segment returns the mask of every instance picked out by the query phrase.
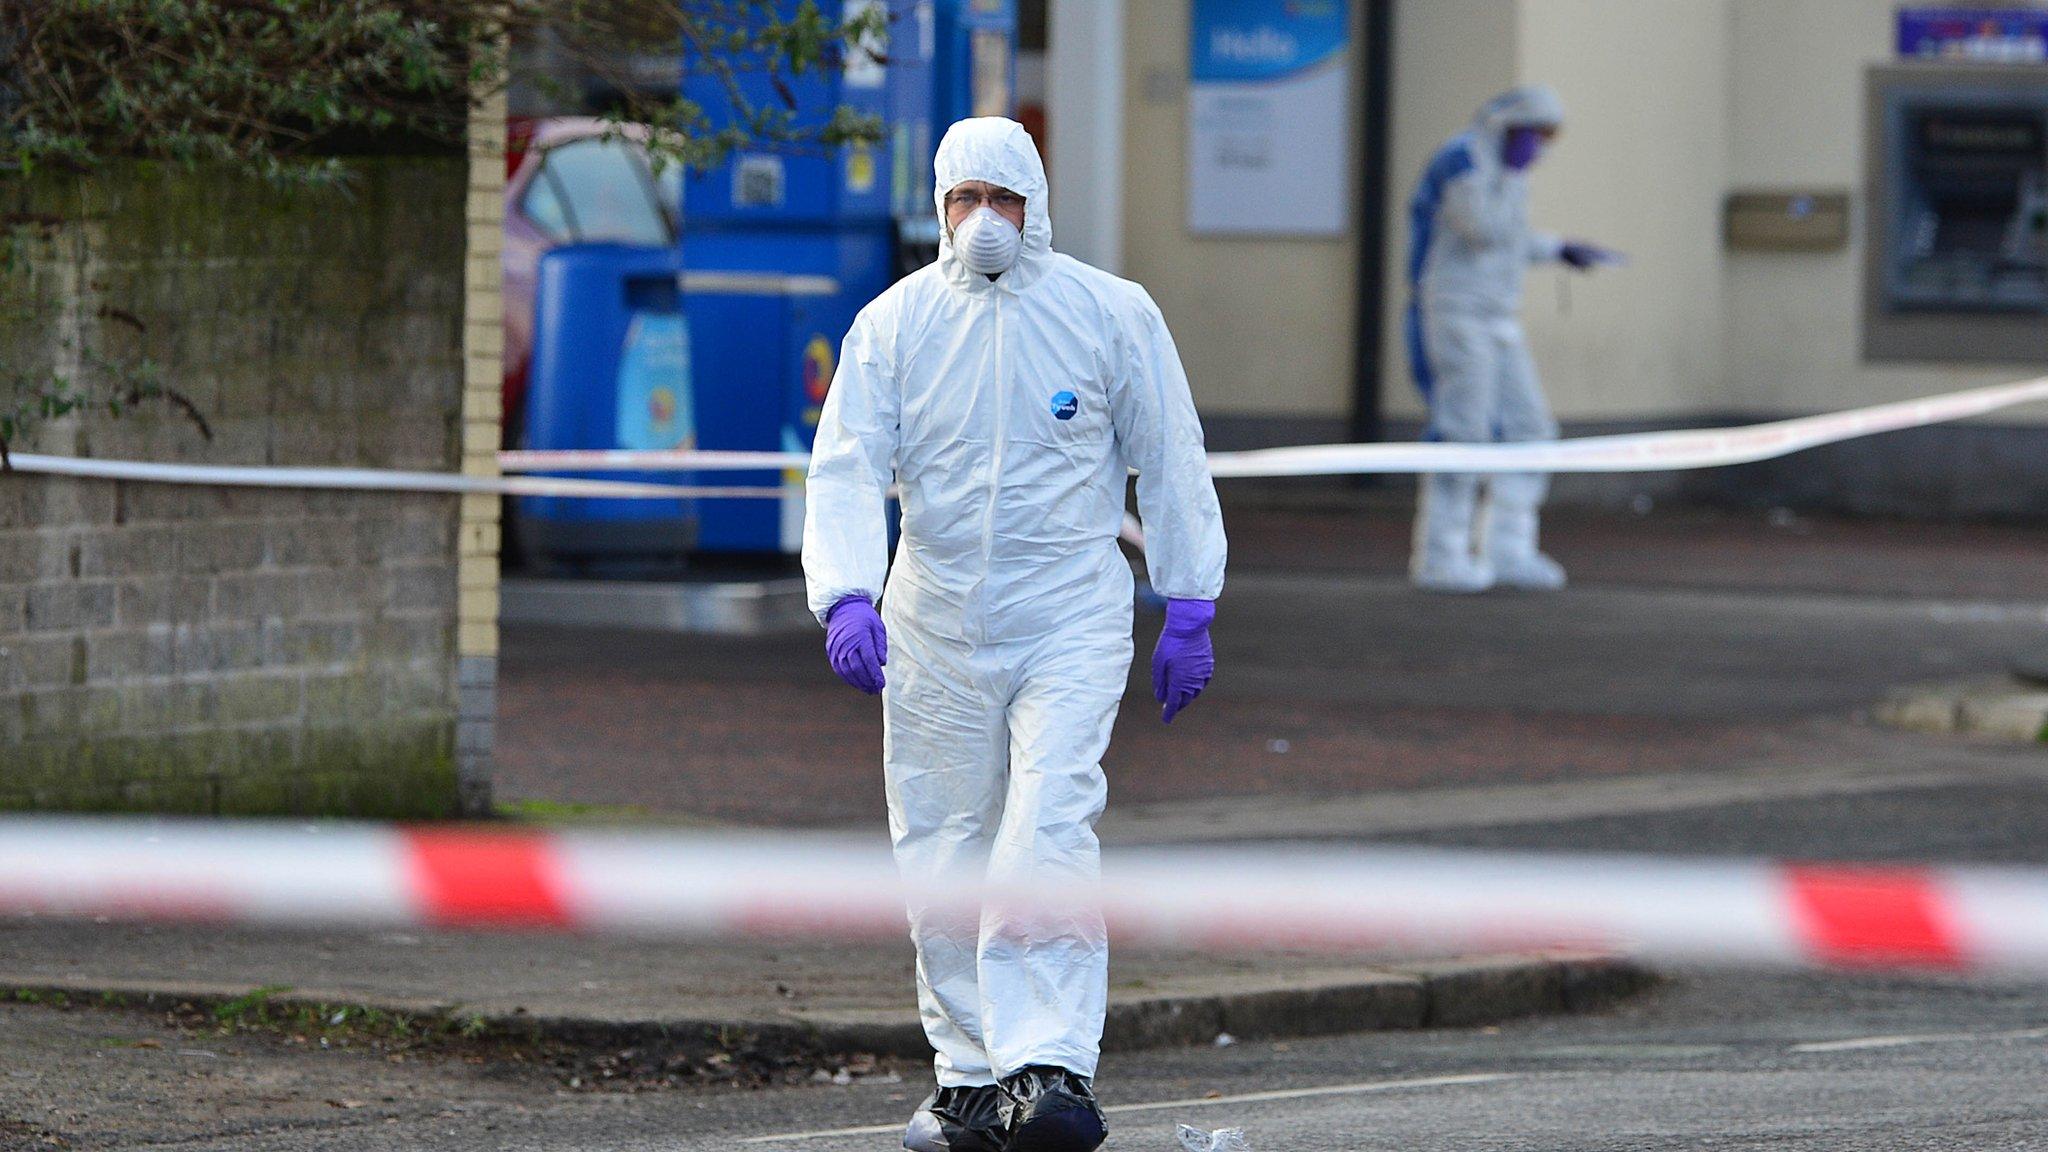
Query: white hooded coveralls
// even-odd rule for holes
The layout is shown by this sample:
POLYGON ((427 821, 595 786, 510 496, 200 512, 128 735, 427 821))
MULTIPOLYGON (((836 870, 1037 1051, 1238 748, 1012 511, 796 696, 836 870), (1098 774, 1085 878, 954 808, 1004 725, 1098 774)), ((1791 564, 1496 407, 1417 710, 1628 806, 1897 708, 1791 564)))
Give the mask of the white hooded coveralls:
MULTIPOLYGON (((1405 330, 1411 369, 1429 408, 1429 438, 1454 442, 1554 440, 1559 431, 1541 389, 1518 316, 1527 265, 1559 259, 1561 240, 1529 227, 1527 176, 1504 165, 1501 150, 1509 126, 1558 127, 1563 106, 1552 89, 1540 85, 1513 89, 1483 105, 1471 126, 1445 143, 1432 158, 1411 200, 1410 301, 1405 330)), ((1418 578, 1472 563, 1479 477, 1467 473, 1424 476, 1414 560, 1418 578)), ((1536 557, 1537 513, 1549 483, 1543 474, 1502 474, 1493 479, 1481 553, 1487 565, 1509 570, 1536 557)))
POLYGON ((1158 309, 1142 288, 1051 251, 1044 170, 1028 134, 1011 120, 983 117, 954 124, 935 157, 937 210, 955 185, 977 179, 1024 195, 1027 215, 1018 262, 994 281, 968 270, 944 241, 938 261, 896 283, 855 318, 820 419, 809 476, 803 556, 811 609, 822 619, 844 596, 878 597, 890 637, 884 701, 886 788, 895 853, 906 879, 977 877, 1078 897, 1069 914, 1023 922, 989 908, 976 924, 911 907, 921 1014, 942 1086, 983 1085, 1037 1063, 1094 1075, 1106 999, 1107 948, 1101 917, 1085 896, 1100 870, 1095 824, 1107 796, 1101 763, 1132 658, 1132 573, 1117 544, 1129 468, 1135 468, 1152 584, 1165 597, 1215 599, 1221 591, 1227 549, 1198 419, 1175 347, 1158 309), (885 493, 899 484, 903 532, 892 572, 886 540, 885 493))

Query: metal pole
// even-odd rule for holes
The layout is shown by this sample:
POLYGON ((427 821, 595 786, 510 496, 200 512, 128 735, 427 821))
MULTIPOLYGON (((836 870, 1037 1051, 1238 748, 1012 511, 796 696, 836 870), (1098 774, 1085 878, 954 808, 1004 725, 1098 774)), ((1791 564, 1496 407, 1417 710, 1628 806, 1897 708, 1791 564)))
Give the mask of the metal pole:
POLYGON ((1365 0, 1363 36, 1364 81, 1361 134, 1355 341, 1353 371, 1353 398, 1348 438, 1357 443, 1383 440, 1381 369, 1384 345, 1385 275, 1389 163, 1392 103, 1392 74, 1395 0, 1365 0))

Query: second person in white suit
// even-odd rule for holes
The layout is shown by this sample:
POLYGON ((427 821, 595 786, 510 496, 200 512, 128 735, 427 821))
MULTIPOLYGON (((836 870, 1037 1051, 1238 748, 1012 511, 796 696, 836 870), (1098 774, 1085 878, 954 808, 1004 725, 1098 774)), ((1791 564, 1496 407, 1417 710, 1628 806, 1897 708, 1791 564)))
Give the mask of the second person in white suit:
MULTIPOLYGON (((1410 292, 1405 333, 1411 370, 1429 408, 1428 436, 1436 440, 1464 443, 1553 440, 1559 431, 1542 391, 1519 318, 1525 271, 1532 264, 1560 260, 1580 270, 1620 260, 1614 253, 1530 228, 1527 173, 1563 122, 1562 102, 1547 85, 1513 89, 1486 103, 1466 130, 1454 136, 1434 154, 1410 202, 1410 292)), ((1473 593, 1498 585, 1529 589, 1559 589, 1566 582, 1563 567, 1538 549, 1538 513, 1549 484, 1544 473, 1496 474, 1486 484, 1484 515, 1481 510, 1482 479, 1477 474, 1432 474, 1421 477, 1411 570, 1413 584, 1429 592, 1473 593)))

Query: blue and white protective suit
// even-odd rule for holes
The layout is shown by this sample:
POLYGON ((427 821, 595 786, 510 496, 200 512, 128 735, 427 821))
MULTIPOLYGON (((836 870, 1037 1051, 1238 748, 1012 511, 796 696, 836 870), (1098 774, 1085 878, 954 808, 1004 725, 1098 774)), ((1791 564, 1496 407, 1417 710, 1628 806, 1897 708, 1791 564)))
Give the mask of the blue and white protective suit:
POLYGON ((987 117, 954 124, 937 149, 935 198, 943 227, 945 194, 964 181, 981 180, 1024 195, 1026 218, 1017 262, 993 281, 966 268, 945 238, 938 261, 901 280, 857 315, 820 417, 809 476, 803 557, 811 607, 821 618, 846 595, 879 596, 889 637, 884 704, 885 779, 895 853, 907 881, 978 876, 1078 897, 1069 914, 1020 921, 991 908, 977 922, 911 907, 921 1013, 941 1086, 985 1085, 1033 1064, 1094 1076, 1106 999, 1107 948, 1101 919, 1085 896, 1100 869, 1095 824, 1107 796, 1101 763, 1132 658, 1133 576, 1118 546, 1129 468, 1135 468, 1151 581, 1165 597, 1212 600, 1221 594, 1227 547, 1198 419, 1174 344, 1157 307, 1142 288, 1052 251, 1046 179, 1034 144, 1014 121, 987 117), (890 570, 884 506, 891 482, 901 486, 902 538, 890 570))
MULTIPOLYGON (((1561 239, 1529 227, 1527 175, 1502 163, 1503 138, 1511 127, 1557 128, 1563 108, 1554 90, 1542 85, 1516 88, 1486 103, 1469 128, 1448 140, 1433 156, 1411 201, 1410 302, 1405 329, 1411 369, 1429 408, 1430 438, 1453 442, 1553 440, 1559 432, 1540 387, 1518 315, 1527 265, 1560 259, 1561 239)), ((1538 511, 1549 481, 1543 474, 1501 474, 1491 480, 1485 526, 1474 525, 1481 478, 1468 474, 1434 474, 1422 478, 1410 575, 1418 586, 1438 591, 1477 592, 1496 583, 1545 588, 1562 586, 1564 570, 1537 549, 1538 511)))

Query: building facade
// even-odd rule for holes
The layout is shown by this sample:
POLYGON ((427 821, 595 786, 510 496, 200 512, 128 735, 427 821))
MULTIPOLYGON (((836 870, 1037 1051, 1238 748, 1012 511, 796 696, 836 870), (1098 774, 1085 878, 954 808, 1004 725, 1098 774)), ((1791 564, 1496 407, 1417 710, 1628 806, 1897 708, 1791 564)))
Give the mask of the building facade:
MULTIPOLYGON (((1376 174, 1363 169, 1365 34, 1372 0, 1349 0, 1349 137, 1329 140, 1350 162, 1347 227, 1339 234, 1309 237, 1207 236, 1189 228, 1191 22, 1202 0, 1053 0, 1048 17, 1045 94, 1055 218, 1062 248, 1147 284, 1174 328, 1215 442, 1222 447, 1344 439, 1356 416, 1361 202, 1368 178, 1385 180, 1382 332, 1376 391, 1390 436, 1413 435, 1422 417, 1399 338, 1407 256, 1406 199, 1430 154, 1490 96, 1515 84, 1546 81, 1562 92, 1570 119, 1534 176, 1532 214, 1539 226, 1613 246, 1630 256, 1629 266, 1585 277, 1550 268, 1530 275, 1524 315, 1549 394, 1569 434, 1735 423, 1875 404, 2039 375, 2039 364, 1866 360, 1863 351, 1866 212, 1872 201, 1865 73, 1897 60, 1894 5, 1876 0, 1386 0, 1391 22, 1387 166, 1376 174), (1731 243, 1725 217, 1731 196, 1796 192, 1846 196, 1849 223, 1838 245, 1778 248, 1731 243)), ((2048 412, 2020 410, 1969 424, 1893 435, 1722 474, 1564 482, 1561 497, 1611 501, 1639 492, 1908 514, 2037 515, 2048 506, 2048 482, 2031 465, 2048 446, 2048 412)))

